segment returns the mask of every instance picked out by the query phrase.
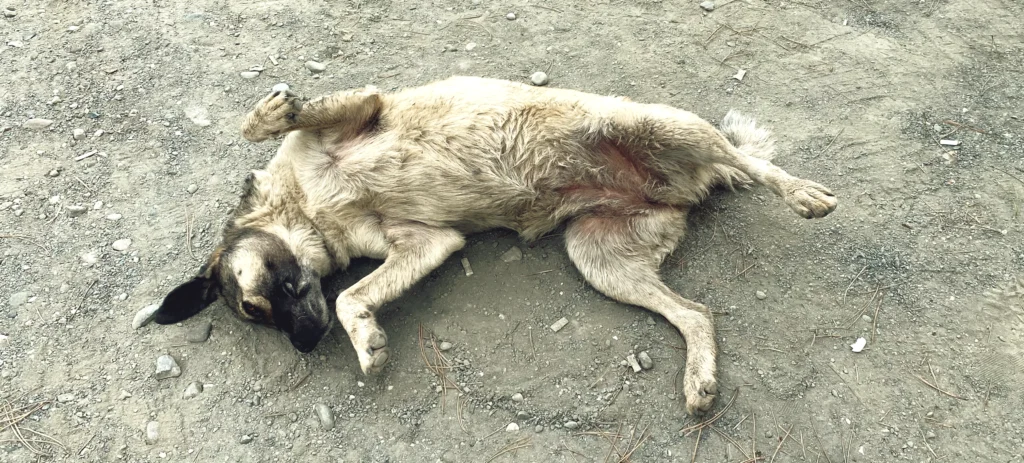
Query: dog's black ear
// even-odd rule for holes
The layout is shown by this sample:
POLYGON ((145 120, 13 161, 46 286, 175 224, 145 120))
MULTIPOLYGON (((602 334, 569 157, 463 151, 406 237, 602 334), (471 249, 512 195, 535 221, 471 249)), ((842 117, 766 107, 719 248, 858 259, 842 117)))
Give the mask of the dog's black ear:
POLYGON ((217 249, 211 256, 209 260, 200 270, 196 277, 172 290, 164 299, 159 308, 155 313, 153 320, 163 325, 176 323, 189 318, 200 312, 216 300, 218 296, 215 269, 219 264, 221 250, 217 249))
POLYGON ((160 307, 154 315, 154 321, 163 325, 176 323, 189 318, 198 313, 215 301, 217 297, 217 293, 214 287, 214 281, 202 276, 198 276, 179 286, 170 292, 164 299, 160 307))

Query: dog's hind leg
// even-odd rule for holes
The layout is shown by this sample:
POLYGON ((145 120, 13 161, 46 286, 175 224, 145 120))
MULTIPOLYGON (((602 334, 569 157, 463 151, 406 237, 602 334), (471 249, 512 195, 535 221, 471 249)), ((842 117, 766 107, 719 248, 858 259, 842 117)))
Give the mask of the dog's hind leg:
POLYGON ((684 389, 687 413, 694 414, 705 412, 712 406, 717 392, 716 369, 716 348, 712 318, 708 309, 702 305, 679 296, 664 284, 658 275, 658 269, 662 261, 676 246, 686 228, 686 211, 665 207, 640 214, 611 216, 582 216, 572 220, 565 233, 568 254, 586 280, 600 292, 618 301, 642 307, 660 314, 679 330, 685 339, 687 347, 687 356, 684 378, 684 389))
POLYGON ((379 372, 387 360, 390 352, 387 346, 387 336, 376 320, 374 312, 384 304, 395 299, 414 284, 436 268, 452 253, 464 246, 464 237, 454 229, 433 227, 418 223, 405 222, 398 224, 383 223, 382 227, 389 244, 386 259, 382 265, 338 296, 336 307, 337 316, 348 334, 357 353, 362 371, 366 374, 379 372))
POLYGON ((665 105, 621 103, 625 106, 598 109, 594 126, 606 136, 638 151, 652 154, 644 161, 657 171, 671 179, 674 170, 692 169, 693 164, 724 165, 744 173, 756 182, 766 186, 779 196, 797 213, 806 218, 818 218, 826 216, 836 208, 837 200, 829 189, 815 182, 795 177, 770 162, 774 149, 774 143, 769 131, 756 125, 754 120, 732 112, 727 115, 720 131, 706 121, 691 113, 665 105))
POLYGON ((289 91, 273 92, 260 101, 253 110, 248 113, 242 125, 242 134, 248 141, 259 142, 296 130, 317 130, 330 128, 344 137, 356 136, 379 112, 381 107, 380 93, 374 86, 361 89, 342 91, 303 103, 297 96, 289 91))

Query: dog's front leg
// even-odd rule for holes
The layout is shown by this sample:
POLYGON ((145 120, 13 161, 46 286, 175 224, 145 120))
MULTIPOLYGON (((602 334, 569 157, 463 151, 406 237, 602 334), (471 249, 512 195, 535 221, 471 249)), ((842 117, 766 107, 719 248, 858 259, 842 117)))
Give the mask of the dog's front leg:
POLYGON ((260 101, 253 110, 248 113, 242 125, 243 136, 249 141, 258 142, 296 130, 319 130, 328 128, 339 131, 345 137, 355 136, 380 112, 382 105, 379 89, 369 86, 362 89, 342 91, 305 102, 289 91, 277 91, 273 92, 260 101))
POLYGON ((366 374, 379 372, 390 355, 386 334, 377 322, 374 313, 382 305, 395 299, 423 277, 436 268, 451 254, 464 246, 464 237, 454 229, 432 227, 421 223, 403 222, 383 225, 384 231, 389 243, 388 253, 384 263, 373 272, 346 290, 338 297, 336 309, 338 318, 347 332, 358 356, 362 371, 366 374))

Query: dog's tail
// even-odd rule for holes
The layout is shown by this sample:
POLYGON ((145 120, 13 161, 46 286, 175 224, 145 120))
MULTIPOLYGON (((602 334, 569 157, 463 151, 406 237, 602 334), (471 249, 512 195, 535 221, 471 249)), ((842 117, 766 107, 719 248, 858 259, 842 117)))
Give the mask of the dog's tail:
MULTIPOLYGON (((753 118, 743 115, 731 109, 725 116, 720 126, 720 130, 729 142, 740 151, 750 156, 770 161, 774 156, 775 148, 774 138, 768 129, 758 126, 753 118)), ((747 175, 731 167, 720 165, 715 165, 715 185, 722 185, 732 188, 751 185, 752 181, 747 175)))

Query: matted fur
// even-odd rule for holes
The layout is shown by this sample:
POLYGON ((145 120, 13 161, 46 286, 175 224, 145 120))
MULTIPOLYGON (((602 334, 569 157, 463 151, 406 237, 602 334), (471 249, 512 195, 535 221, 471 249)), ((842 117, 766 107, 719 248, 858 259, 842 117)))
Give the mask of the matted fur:
POLYGON ((353 257, 384 258, 382 266, 338 296, 336 314, 351 338, 364 373, 378 372, 390 355, 385 334, 373 315, 376 310, 399 295, 463 246, 465 234, 496 228, 514 229, 525 239, 532 241, 565 222, 568 255, 589 283, 607 296, 660 313, 682 333, 688 345, 684 385, 688 413, 708 410, 717 394, 715 334, 707 307, 674 294, 659 278, 657 269, 685 233, 687 211, 717 185, 765 184, 797 213, 808 218, 824 217, 836 207, 835 197, 821 184, 793 177, 769 162, 775 151, 770 133, 742 115, 731 111, 718 129, 692 113, 664 105, 635 103, 626 99, 473 77, 458 77, 388 94, 371 87, 345 91, 304 103, 288 92, 274 92, 261 101, 243 122, 243 136, 256 142, 286 134, 277 155, 262 172, 257 170, 241 207, 226 229, 225 240, 208 262, 222 293, 239 293, 228 302, 242 314, 241 301, 261 297, 270 301, 266 286, 235 288, 242 280, 274 281, 274 271, 250 259, 246 269, 230 267, 239 244, 230 241, 243 230, 256 229, 278 238, 272 242, 255 243, 252 251, 284 246, 303 270, 323 277, 345 268, 353 257))

